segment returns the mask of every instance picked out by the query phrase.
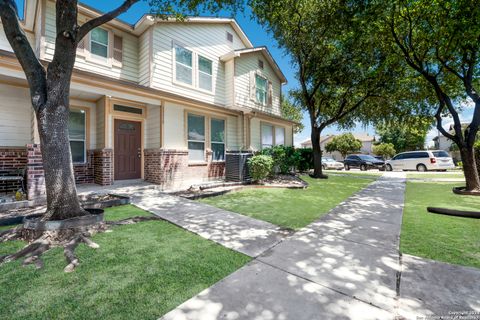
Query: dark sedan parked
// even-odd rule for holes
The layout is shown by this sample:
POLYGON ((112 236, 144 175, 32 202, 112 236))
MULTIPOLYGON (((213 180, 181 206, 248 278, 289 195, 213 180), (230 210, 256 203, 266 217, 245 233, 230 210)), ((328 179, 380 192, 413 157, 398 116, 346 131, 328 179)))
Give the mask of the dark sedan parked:
POLYGON ((358 168, 363 171, 370 169, 378 169, 381 171, 385 171, 385 162, 374 157, 370 155, 357 154, 359 155, 350 155, 345 159, 344 164, 345 170, 349 170, 352 168, 358 168))

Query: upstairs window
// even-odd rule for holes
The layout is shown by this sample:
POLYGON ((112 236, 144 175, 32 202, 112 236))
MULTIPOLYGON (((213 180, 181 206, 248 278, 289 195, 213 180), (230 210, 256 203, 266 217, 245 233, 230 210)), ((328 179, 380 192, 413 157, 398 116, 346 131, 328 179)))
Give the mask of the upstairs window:
POLYGON ((225 161, 225 121, 220 119, 211 119, 211 138, 212 160, 215 161, 225 161))
POLYGON ((269 148, 273 146, 273 126, 269 124, 263 123, 261 126, 261 137, 262 149, 269 148))
POLYGON ((266 105, 267 103, 267 80, 257 74, 256 74, 255 78, 256 96, 256 102, 261 103, 259 104, 266 105))
POLYGON ((105 30, 100 28, 96 28, 91 31, 90 44, 90 49, 92 54, 100 57, 107 58, 108 58, 108 48, 109 38, 108 31, 105 30))
POLYGON ((85 163, 86 159, 86 114, 84 110, 71 110, 69 117, 69 138, 72 157, 72 161, 75 163, 85 163))
POLYGON ((212 91, 212 73, 213 75, 212 68, 212 61, 201 56, 198 56, 198 81, 199 81, 198 85, 200 89, 203 89, 208 91, 212 91))
POLYGON ((193 75, 192 77, 193 68, 192 52, 184 48, 179 46, 175 46, 175 62, 176 74, 175 79, 180 82, 190 85, 194 84, 193 83, 193 75))
POLYGON ((188 143, 189 161, 197 162, 201 161, 205 161, 205 117, 203 116, 188 114, 188 143))

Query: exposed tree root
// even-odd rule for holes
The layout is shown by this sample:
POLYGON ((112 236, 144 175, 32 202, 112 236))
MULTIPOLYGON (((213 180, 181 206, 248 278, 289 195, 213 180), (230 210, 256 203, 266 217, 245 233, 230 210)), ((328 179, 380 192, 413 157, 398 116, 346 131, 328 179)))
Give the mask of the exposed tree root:
POLYGON ((116 221, 106 221, 88 228, 71 229, 67 229, 55 231, 37 231, 25 229, 20 226, 0 233, 0 243, 13 240, 23 240, 30 243, 14 254, 0 256, 0 265, 4 263, 24 258, 22 265, 25 266, 32 264, 37 268, 42 268, 44 264, 41 259, 41 255, 53 247, 63 247, 67 265, 64 269, 65 272, 73 272, 80 262, 78 258, 75 254, 75 250, 81 242, 93 249, 99 248, 99 245, 90 239, 95 233, 112 232, 111 228, 115 226, 135 224, 139 222, 155 220, 161 220, 161 218, 153 216, 139 216, 116 221))

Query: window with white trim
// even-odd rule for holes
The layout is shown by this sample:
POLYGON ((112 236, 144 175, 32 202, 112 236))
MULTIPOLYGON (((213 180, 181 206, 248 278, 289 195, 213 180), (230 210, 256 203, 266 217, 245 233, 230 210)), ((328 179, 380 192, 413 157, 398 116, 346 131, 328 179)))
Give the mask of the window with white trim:
POLYGON ((86 112, 83 110, 70 110, 69 119, 69 124, 68 128, 69 132, 69 137, 72 159, 74 163, 86 163, 86 112))
POLYGON ((255 76, 256 100, 256 102, 261 103, 259 104, 266 105, 267 103, 267 79, 266 79, 261 76, 257 74, 255 76))
POLYGON ((275 145, 285 145, 285 128, 281 127, 275 127, 275 145))
POLYGON ((188 143, 189 161, 205 161, 205 117, 200 115, 188 114, 188 143))
POLYGON ((189 85, 193 85, 193 55, 192 51, 186 49, 180 46, 175 45, 175 77, 176 81, 184 83, 189 85))
POLYGON ((96 28, 91 31, 90 38, 90 51, 92 55, 98 56, 104 58, 108 58, 109 52, 108 53, 109 34, 107 30, 100 28, 96 28))
POLYGON ((212 91, 212 84, 213 76, 212 61, 199 55, 198 58, 198 87, 203 90, 212 91))
POLYGON ((211 118, 211 137, 212 161, 225 161, 225 120, 211 118))
POLYGON ((273 146, 273 131, 274 127, 271 125, 266 123, 262 123, 261 128, 261 137, 262 149, 269 148, 273 146))

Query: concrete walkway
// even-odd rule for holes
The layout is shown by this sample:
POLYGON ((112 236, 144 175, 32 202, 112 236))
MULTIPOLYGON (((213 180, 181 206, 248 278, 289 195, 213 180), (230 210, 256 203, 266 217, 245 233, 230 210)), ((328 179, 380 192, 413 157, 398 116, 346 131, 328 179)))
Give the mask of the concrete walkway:
POLYGON ((404 199, 405 173, 386 173, 384 176, 334 209, 326 216, 298 232, 264 253, 250 263, 176 308, 162 318, 166 320, 199 319, 203 320, 216 319, 390 319, 401 316, 411 319, 429 314, 446 315, 452 311, 480 311, 480 272, 475 269, 449 265, 409 256, 401 257, 398 250, 404 199))
POLYGON ((275 225, 201 203, 166 194, 161 191, 154 185, 139 181, 133 184, 104 187, 96 186, 79 186, 79 192, 83 194, 94 193, 114 193, 131 197, 131 203, 164 219, 183 228, 222 245, 252 257, 256 257, 284 239, 289 233, 275 225))

